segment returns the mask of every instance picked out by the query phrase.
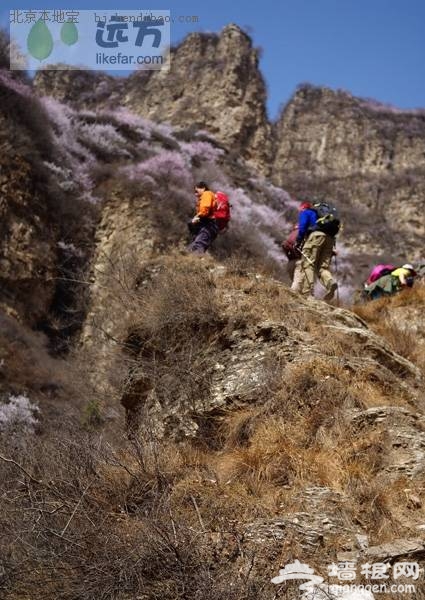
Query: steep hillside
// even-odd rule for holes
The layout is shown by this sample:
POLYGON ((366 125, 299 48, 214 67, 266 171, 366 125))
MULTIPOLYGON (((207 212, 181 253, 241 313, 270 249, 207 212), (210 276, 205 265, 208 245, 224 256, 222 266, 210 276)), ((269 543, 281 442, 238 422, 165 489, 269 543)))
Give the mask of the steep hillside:
MULTIPOLYGON (((421 569, 418 581, 403 577, 395 583, 416 584, 415 599, 424 600, 423 571, 425 564, 425 378, 423 317, 425 289, 420 283, 390 299, 350 308, 302 298, 288 289, 280 242, 297 216, 298 193, 333 193, 347 225, 340 237, 338 278, 345 293, 356 283, 354 269, 372 253, 400 251, 386 242, 381 207, 359 191, 388 180, 387 227, 420 258, 420 222, 395 195, 412 193, 412 206, 419 210, 420 183, 402 183, 409 169, 423 169, 421 115, 391 114, 343 94, 308 88, 298 91, 276 127, 274 181, 285 182, 292 195, 253 168, 253 160, 263 171, 269 151, 269 124, 264 120, 263 85, 249 38, 232 25, 219 35, 193 35, 175 50, 175 61, 199 87, 193 95, 179 70, 172 75, 174 86, 161 82, 165 74, 138 75, 118 81, 95 73, 41 72, 34 83, 8 73, 0 36, 0 184, 3 234, 0 243, 0 597, 5 600, 203 600, 307 600, 296 581, 277 586, 270 582, 283 566, 300 559, 324 578, 315 600, 373 600, 373 596, 330 591, 328 566, 347 561, 356 565, 358 583, 371 583, 360 575, 360 565, 383 562, 393 584, 393 565, 399 561, 417 562, 421 569), (186 222, 193 213, 193 183, 201 179, 231 195, 232 225, 205 257, 188 255, 186 222), (222 88, 208 107, 202 100, 220 67, 222 88), (357 138, 366 144, 351 161, 350 148, 357 138), (397 151, 391 158, 380 147, 389 139, 397 151), (129 110, 139 104, 153 120, 129 110), (410 221, 397 228, 390 215, 410 221), (368 148, 362 130, 371 129, 368 148), (160 122, 162 111, 174 125, 160 122), (404 136, 412 124, 411 144, 404 136), (350 182, 352 194, 340 194, 350 182)), ((375 598, 404 600, 406 593, 386 591, 375 598)))
POLYGON ((58 328, 66 335, 70 334, 80 318, 75 300, 75 274, 83 268, 91 251, 90 241, 96 217, 96 210, 90 200, 91 184, 85 157, 78 154, 83 148, 63 142, 66 136, 62 123, 55 121, 54 109, 41 103, 34 94, 29 82, 11 75, 6 69, 0 71, 0 149, 1 230, 0 253, 1 284, 0 297, 4 311, 33 326, 50 331, 53 337, 62 335, 58 328))
MULTIPOLYGON (((26 416, 27 429, 4 431, 0 461, 3 489, 1 501, 3 596, 6 600, 29 597, 36 589, 46 598, 113 598, 128 600, 137 597, 175 599, 177 590, 183 589, 185 598, 212 597, 234 599, 300 598, 297 581, 277 589, 270 581, 283 565, 299 559, 326 577, 327 565, 337 561, 372 562, 423 561, 425 556, 424 519, 424 375, 418 355, 401 356, 400 333, 388 341, 371 331, 363 320, 349 312, 314 301, 302 301, 278 281, 244 270, 241 266, 184 256, 158 257, 145 262, 136 273, 118 267, 109 277, 130 283, 120 294, 124 311, 110 310, 110 321, 127 331, 126 337, 108 339, 109 388, 94 386, 97 402, 82 422, 57 421, 55 431, 35 432, 26 416), (126 413, 128 440, 124 437, 124 415, 119 413, 119 396, 126 413), (21 448, 32 447, 9 462, 18 441, 21 448)), ((413 298, 407 294, 399 305, 424 307, 424 290, 417 290, 413 298)), ((381 594, 381 598, 401 600, 404 594, 381 594)), ((424 598, 418 581, 416 598, 424 598)), ((44 413, 35 415, 42 424, 44 413)))
POLYGON ((77 108, 96 110, 121 106, 160 123, 168 122, 190 136, 199 129, 205 130, 234 157, 244 157, 253 171, 268 177, 275 185, 284 187, 295 197, 307 196, 331 199, 342 211, 345 224, 344 240, 358 284, 366 275, 372 261, 407 262, 421 259, 421 242, 425 232, 421 209, 424 192, 425 116, 421 111, 402 111, 372 101, 353 97, 350 93, 306 85, 301 86, 284 108, 276 124, 270 123, 266 115, 266 90, 258 64, 258 56, 248 36, 236 25, 229 25, 219 34, 192 34, 173 50, 173 67, 170 72, 153 71, 136 73, 127 78, 113 78, 104 74, 69 71, 39 71, 33 84, 41 95, 50 95, 77 108))
POLYGON ((49 213, 48 177, 41 161, 51 158, 52 142, 47 117, 38 104, 31 99, 29 87, 19 80, 11 78, 5 70, 0 76, 1 109, 0 114, 0 151, 1 226, 0 247, 1 285, 0 293, 4 309, 12 313, 26 314, 26 318, 32 325, 44 314, 54 295, 54 278, 56 274, 57 244, 60 238, 58 224, 49 213), (51 221, 49 230, 42 230, 47 220, 51 221))

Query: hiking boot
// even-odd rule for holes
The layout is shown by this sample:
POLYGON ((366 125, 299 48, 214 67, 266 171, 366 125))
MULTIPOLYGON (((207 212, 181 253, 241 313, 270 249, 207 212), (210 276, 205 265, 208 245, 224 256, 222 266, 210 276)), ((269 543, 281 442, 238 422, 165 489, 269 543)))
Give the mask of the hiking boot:
POLYGON ((333 283, 332 283, 328 291, 325 295, 323 299, 323 300, 328 301, 332 300, 338 288, 338 286, 336 282, 335 282, 333 283))

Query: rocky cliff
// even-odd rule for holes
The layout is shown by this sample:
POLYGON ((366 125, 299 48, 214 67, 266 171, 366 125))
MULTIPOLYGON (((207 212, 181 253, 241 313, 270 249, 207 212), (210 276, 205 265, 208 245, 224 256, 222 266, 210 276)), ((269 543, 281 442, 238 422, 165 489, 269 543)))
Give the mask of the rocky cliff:
POLYGON ((53 278, 56 274, 57 242, 59 238, 58 226, 48 213, 49 209, 45 202, 47 187, 46 174, 40 173, 37 168, 43 154, 46 159, 51 150, 51 142, 48 131, 42 125, 48 120, 41 110, 38 115, 40 123, 29 112, 37 108, 26 93, 30 90, 21 81, 10 78, 4 71, 0 80, 1 107, 0 112, 0 142, 1 238, 0 245, 1 291, 3 307, 10 312, 15 311, 32 324, 36 323, 51 302, 54 292, 53 278), (49 220, 50 226, 45 229, 45 225, 49 220))
POLYGON ((39 71, 35 79, 35 84, 40 93, 51 95, 80 107, 114 106, 118 103, 145 117, 195 131, 205 129, 224 145, 265 172, 271 156, 271 127, 267 119, 265 106, 266 92, 264 80, 258 68, 258 54, 249 37, 237 26, 229 25, 219 34, 191 34, 171 52, 171 71, 148 71, 136 73, 123 82, 117 81, 110 77, 68 71, 57 74, 51 71, 39 71))
POLYGON ((332 198, 336 201, 345 215, 346 241, 354 255, 373 254, 401 260, 408 257, 412 260, 420 260, 425 227, 423 212, 425 161, 425 111, 402 111, 371 101, 356 98, 345 92, 304 86, 294 96, 284 110, 276 126, 276 152, 272 177, 275 182, 293 192, 332 198))
POLYGON ((94 109, 124 106, 139 114, 159 122, 167 122, 187 131, 204 129, 232 154, 246 159, 251 167, 295 196, 324 197, 332 199, 341 209, 345 223, 344 243, 349 249, 356 269, 363 278, 373 257, 394 262, 420 259, 420 242, 424 234, 424 223, 421 212, 424 193, 424 153, 425 115, 420 111, 404 111, 352 96, 346 92, 304 85, 294 95, 274 125, 268 121, 265 108, 266 94, 264 82, 258 66, 258 56, 248 36, 236 26, 230 24, 219 34, 192 34, 172 51, 172 68, 170 72, 153 71, 136 73, 123 80, 99 74, 67 71, 40 71, 34 80, 38 93, 51 95, 76 107, 94 109))

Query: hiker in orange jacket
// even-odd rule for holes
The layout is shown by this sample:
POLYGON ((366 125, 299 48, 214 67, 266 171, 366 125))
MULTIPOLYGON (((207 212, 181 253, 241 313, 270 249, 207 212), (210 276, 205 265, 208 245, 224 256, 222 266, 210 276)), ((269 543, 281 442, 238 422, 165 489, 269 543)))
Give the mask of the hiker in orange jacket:
POLYGON ((205 253, 211 245, 218 233, 218 226, 213 216, 216 204, 215 194, 210 190, 205 182, 202 181, 195 185, 194 189, 197 196, 196 214, 189 223, 189 229, 194 237, 188 248, 190 252, 199 253, 205 253))

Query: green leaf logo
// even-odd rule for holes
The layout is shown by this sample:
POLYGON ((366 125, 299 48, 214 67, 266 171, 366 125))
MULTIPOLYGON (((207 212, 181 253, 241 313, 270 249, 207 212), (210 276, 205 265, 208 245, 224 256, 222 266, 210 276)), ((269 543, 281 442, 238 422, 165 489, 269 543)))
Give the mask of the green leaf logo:
POLYGON ((66 22, 62 25, 60 36, 61 34, 61 39, 65 44, 70 46, 74 44, 78 41, 78 31, 75 23, 71 22, 66 22))
POLYGON ((41 61, 48 57, 51 53, 53 49, 53 39, 49 29, 46 24, 42 19, 39 19, 33 26, 30 31, 27 38, 27 48, 30 54, 35 58, 41 61))

